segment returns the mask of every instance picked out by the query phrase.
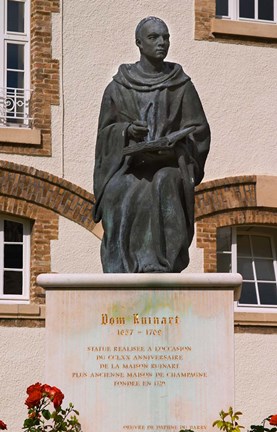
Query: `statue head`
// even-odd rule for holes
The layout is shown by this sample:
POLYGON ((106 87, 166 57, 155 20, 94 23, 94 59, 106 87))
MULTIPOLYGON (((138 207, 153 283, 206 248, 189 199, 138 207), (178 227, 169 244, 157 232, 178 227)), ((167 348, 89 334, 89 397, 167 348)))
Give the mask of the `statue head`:
POLYGON ((170 43, 169 40, 169 32, 167 26, 164 21, 159 18, 153 16, 149 16, 141 20, 137 26, 135 31, 136 43, 140 50, 141 55, 153 60, 159 61, 163 61, 166 56, 167 55, 170 43))

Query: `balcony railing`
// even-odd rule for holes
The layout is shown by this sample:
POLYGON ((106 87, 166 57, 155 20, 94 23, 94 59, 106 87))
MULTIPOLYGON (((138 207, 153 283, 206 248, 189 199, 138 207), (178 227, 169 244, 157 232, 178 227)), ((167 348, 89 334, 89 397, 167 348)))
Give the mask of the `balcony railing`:
POLYGON ((31 102, 31 90, 22 89, 14 88, 0 88, 0 127, 32 127, 32 120, 30 112, 31 102))

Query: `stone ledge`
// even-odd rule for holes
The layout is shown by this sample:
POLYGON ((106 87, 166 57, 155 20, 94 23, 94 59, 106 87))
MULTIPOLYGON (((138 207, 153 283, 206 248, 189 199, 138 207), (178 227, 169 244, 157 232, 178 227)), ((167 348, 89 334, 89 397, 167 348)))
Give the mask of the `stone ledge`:
POLYGON ((214 33, 230 35, 244 36, 262 38, 273 39, 277 39, 277 25, 275 24, 256 23, 240 21, 229 20, 225 19, 213 18, 211 21, 211 33, 214 33))
POLYGON ((197 290, 201 289, 208 290, 233 290, 235 300, 239 298, 240 294, 242 279, 241 275, 237 274, 219 273, 186 273, 140 274, 79 274, 75 273, 69 274, 55 274, 40 274, 37 279, 38 284, 47 290, 55 290, 63 289, 67 290, 94 289, 109 289, 113 290, 128 289, 151 289, 155 290, 172 289, 176 289, 197 290))
POLYGON ((33 129, 15 128, 11 128, 7 127, 5 128, 0 128, 0 151, 1 149, 1 143, 5 144, 18 145, 28 145, 37 146, 41 144, 41 133, 40 129, 33 129))
POLYGON ((0 319, 6 318, 15 319, 28 319, 45 320, 45 305, 27 304, 0 304, 0 319))
POLYGON ((272 327, 277 327, 277 313, 267 312, 260 313, 258 312, 235 312, 235 326, 256 326, 269 327, 274 326, 272 327))

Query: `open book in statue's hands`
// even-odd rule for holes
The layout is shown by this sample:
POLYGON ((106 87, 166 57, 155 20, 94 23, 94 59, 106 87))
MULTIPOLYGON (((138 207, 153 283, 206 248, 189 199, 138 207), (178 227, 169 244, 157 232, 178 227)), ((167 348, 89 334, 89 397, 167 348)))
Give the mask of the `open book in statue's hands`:
POLYGON ((152 141, 144 141, 129 145, 123 149, 123 154, 124 156, 138 153, 143 152, 156 151, 169 149, 173 147, 176 143, 184 138, 196 129, 195 126, 191 126, 178 131, 173 132, 166 136, 152 141))

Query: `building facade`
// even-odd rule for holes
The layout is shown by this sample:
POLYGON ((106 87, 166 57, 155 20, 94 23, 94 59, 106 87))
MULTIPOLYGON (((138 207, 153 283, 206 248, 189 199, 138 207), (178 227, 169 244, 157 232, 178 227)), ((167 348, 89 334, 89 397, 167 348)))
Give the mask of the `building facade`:
POLYGON ((44 381, 44 332, 45 302, 44 290, 36 284, 37 274, 48 272, 101 272, 100 253, 101 228, 92 221, 94 154, 99 110, 103 91, 121 63, 135 62, 139 56, 134 41, 134 30, 139 20, 148 15, 157 15, 168 24, 171 36, 171 46, 167 60, 182 64, 198 90, 212 131, 212 142, 204 180, 196 191, 196 232, 190 254, 191 262, 185 272, 240 272, 244 279, 242 296, 239 304, 235 304, 236 380, 236 408, 244 412, 245 427, 255 423, 276 411, 277 297, 277 192, 277 140, 276 127, 277 105, 277 0, 251 0, 175 0, 171 3, 159 0, 134 2, 130 11, 130 2, 123 0, 117 3, 83 0, 0 0, 0 229, 1 247, 0 326, 3 393, 7 396, 0 401, 0 414, 12 430, 20 429, 24 416, 24 389, 34 381, 44 381), (14 416, 15 405, 18 415, 14 416))

